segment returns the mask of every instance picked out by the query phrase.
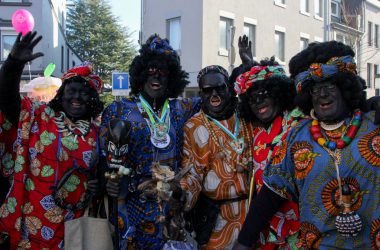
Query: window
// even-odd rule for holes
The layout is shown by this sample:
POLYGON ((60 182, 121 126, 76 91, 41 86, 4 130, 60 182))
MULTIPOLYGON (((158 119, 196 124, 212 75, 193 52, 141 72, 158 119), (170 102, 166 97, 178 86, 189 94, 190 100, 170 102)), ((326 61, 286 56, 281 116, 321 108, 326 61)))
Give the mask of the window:
POLYGON ((340 13, 340 7, 339 2, 331 1, 331 15, 335 17, 338 17, 339 19, 340 13))
POLYGON ((0 0, 0 2, 4 2, 17 3, 21 3, 24 1, 22 0, 0 0))
POLYGON ((335 40, 339 42, 345 43, 345 37, 344 36, 340 34, 336 34, 336 36, 335 40))
POLYGON ((314 6, 315 16, 320 17, 322 17, 322 0, 314 0, 314 6))
POLYGON ((274 0, 274 4, 281 7, 286 7, 286 0, 274 0))
POLYGON ((306 38, 301 37, 300 40, 300 51, 301 51, 307 48, 309 43, 309 40, 306 38))
POLYGON ((228 55, 228 50, 230 49, 231 37, 231 28, 233 24, 232 21, 233 23, 232 19, 222 17, 220 18, 219 29, 220 41, 219 48, 220 54, 224 55, 228 55))
POLYGON ((174 48, 172 49, 179 51, 181 48, 181 18, 179 17, 175 18, 169 19, 167 21, 167 37, 171 46, 174 48))
POLYGON ((379 37, 379 25, 375 24, 374 35, 374 39, 375 47, 378 48, 379 48, 379 42, 380 44, 379 37))
POLYGON ((17 37, 17 35, 2 35, 1 38, 1 49, 2 47, 1 54, 1 60, 4 61, 8 56, 17 37))
POLYGON ((244 28, 243 32, 248 38, 252 43, 252 56, 255 57, 256 55, 256 26, 252 24, 246 23, 244 23, 244 28))
POLYGON ((280 31, 275 30, 275 56, 280 60, 284 62, 285 60, 285 50, 284 52, 285 46, 285 33, 280 31))
POLYGON ((375 64, 374 65, 374 86, 375 88, 378 87, 376 88, 380 87, 375 84, 379 81, 380 81, 380 76, 378 70, 379 72, 379 65, 375 64), (379 78, 378 80, 375 78, 379 78))
POLYGON ((300 9, 301 13, 309 13, 309 0, 301 0, 300 3, 300 9))
POLYGON ((70 50, 68 47, 66 50, 66 57, 67 55, 66 62, 66 69, 67 71, 70 67, 70 59, 69 61, 70 55, 70 50))
POLYGON ((371 88, 372 82, 372 76, 373 78, 372 69, 372 65, 371 63, 367 63, 367 84, 368 88, 371 88))
POLYGON ((369 21, 368 24, 368 46, 372 46, 372 41, 373 37, 372 32, 372 26, 373 26, 372 22, 369 21))
POLYGON ((61 46, 61 72, 64 73, 65 72, 64 65, 64 46, 61 46))

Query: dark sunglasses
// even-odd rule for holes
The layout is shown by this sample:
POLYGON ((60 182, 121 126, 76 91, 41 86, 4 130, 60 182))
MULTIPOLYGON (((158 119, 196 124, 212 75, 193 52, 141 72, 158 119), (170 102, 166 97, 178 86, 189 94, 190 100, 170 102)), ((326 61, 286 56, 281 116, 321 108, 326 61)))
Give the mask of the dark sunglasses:
POLYGON ((227 87, 226 85, 222 85, 224 86, 212 87, 203 88, 202 87, 201 92, 207 94, 211 94, 214 90, 219 94, 223 93, 226 89, 227 87))
POLYGON ((148 75, 156 75, 157 73, 161 76, 168 76, 170 72, 169 70, 161 69, 153 68, 149 68, 148 71, 148 75))

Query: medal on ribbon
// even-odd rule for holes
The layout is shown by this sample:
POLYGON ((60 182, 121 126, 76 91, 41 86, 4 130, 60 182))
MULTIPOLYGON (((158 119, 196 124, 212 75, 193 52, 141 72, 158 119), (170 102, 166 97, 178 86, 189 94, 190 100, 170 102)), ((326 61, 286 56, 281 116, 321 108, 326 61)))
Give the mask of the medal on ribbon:
POLYGON ((150 140, 154 147, 159 148, 166 148, 170 143, 171 139, 169 135, 169 130, 170 118, 168 115, 169 103, 167 98, 165 102, 160 117, 158 117, 147 101, 140 95, 139 97, 143 108, 148 115, 150 120, 146 119, 149 126, 151 132, 151 136, 150 140))
POLYGON ((240 124, 236 111, 235 114, 235 122, 234 133, 232 133, 223 125, 217 120, 207 115, 206 115, 208 119, 212 121, 220 128, 233 140, 228 143, 233 151, 240 155, 241 153, 242 155, 245 145, 244 138, 238 138, 240 124))

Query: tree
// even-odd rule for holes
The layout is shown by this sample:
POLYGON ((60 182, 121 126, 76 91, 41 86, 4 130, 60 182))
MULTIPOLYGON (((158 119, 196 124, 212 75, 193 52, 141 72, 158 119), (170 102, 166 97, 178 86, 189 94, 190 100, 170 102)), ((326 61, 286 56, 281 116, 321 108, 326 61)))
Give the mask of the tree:
POLYGON ((70 44, 74 49, 84 60, 94 63, 94 72, 100 76, 104 81, 109 83, 113 71, 117 71, 124 72, 128 71, 128 67, 136 52, 135 48, 130 40, 131 35, 126 27, 121 26, 118 22, 117 18, 112 14, 110 5, 107 0, 73 0, 73 7, 68 10, 67 17, 67 37, 70 44))

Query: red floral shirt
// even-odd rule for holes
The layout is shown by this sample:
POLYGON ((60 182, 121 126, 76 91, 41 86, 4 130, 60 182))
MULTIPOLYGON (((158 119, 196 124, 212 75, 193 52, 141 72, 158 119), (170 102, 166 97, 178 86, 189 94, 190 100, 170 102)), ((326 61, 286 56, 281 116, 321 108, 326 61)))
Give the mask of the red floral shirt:
MULTIPOLYGON (((12 249, 59 249, 63 248, 64 221, 79 217, 83 214, 83 210, 71 211, 61 208, 55 204, 52 194, 53 188, 66 172, 66 171, 74 166, 85 169, 89 169, 92 154, 97 146, 97 130, 94 125, 90 124, 88 132, 83 136, 76 137, 67 131, 58 132, 56 120, 61 114, 52 110, 49 106, 38 102, 33 102, 25 97, 22 101, 22 105, 16 138, 14 133, 1 133, 1 141, 14 141, 15 149, 13 153, 14 165, 6 165, 13 172, 13 183, 4 204, 0 208, 0 231, 6 231, 10 236, 12 249)), ((83 199, 85 192, 85 183, 87 179, 87 174, 74 171, 58 194, 66 203, 75 204, 83 199)), ((4 127, 5 117, 0 112, 0 126, 4 127)), ((70 122, 66 117, 61 120, 66 124, 70 122)))

